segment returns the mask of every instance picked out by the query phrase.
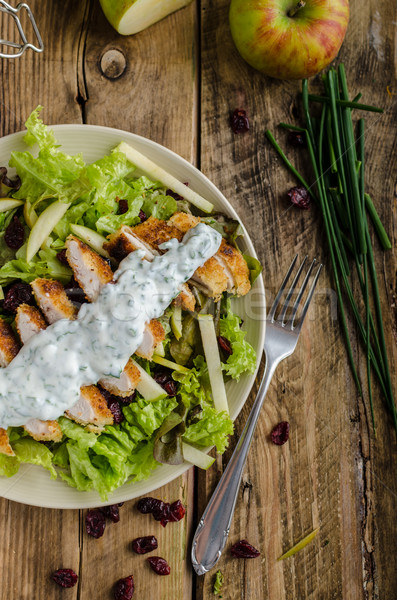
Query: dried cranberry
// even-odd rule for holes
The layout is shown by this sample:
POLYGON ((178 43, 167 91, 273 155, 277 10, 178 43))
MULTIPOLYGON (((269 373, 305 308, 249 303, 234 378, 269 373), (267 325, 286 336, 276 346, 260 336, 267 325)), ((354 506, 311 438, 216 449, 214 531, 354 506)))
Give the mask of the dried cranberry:
POLYGON ((94 510, 88 510, 85 521, 87 533, 91 536, 97 539, 103 535, 106 525, 105 515, 98 509, 94 510))
POLYGON ((120 521, 119 506, 118 504, 113 505, 102 507, 99 509, 105 516, 113 522, 115 523, 120 521))
POLYGON ((146 536, 137 538, 132 541, 132 548, 135 553, 140 554, 145 554, 154 550, 158 548, 158 543, 155 536, 146 536))
POLYGON ((23 226, 18 217, 14 215, 10 223, 7 227, 5 231, 4 240, 7 245, 11 248, 17 250, 23 245, 25 237, 25 231, 23 226))
POLYGON ((160 557, 150 557, 146 559, 149 563, 153 571, 157 574, 162 576, 169 575, 171 571, 170 567, 165 559, 164 559, 160 557))
POLYGON ((131 600, 134 592, 134 583, 133 576, 132 575, 121 579, 116 582, 114 589, 114 600, 131 600))
POLYGON ((306 137, 300 132, 293 131, 289 131, 287 138, 287 140, 290 145, 294 147, 306 147, 306 137))
POLYGON ((309 209, 310 203, 310 196, 307 190, 302 186, 297 186, 290 189, 287 193, 287 195, 292 203, 300 208, 305 210, 309 209))
POLYGON ((118 214, 125 214, 127 211, 128 213, 128 201, 125 199, 120 199, 118 203, 118 214))
POLYGON ((34 304, 34 299, 32 290, 30 285, 24 282, 17 282, 9 287, 5 294, 4 299, 3 306, 4 310, 15 313, 19 305, 24 304, 34 304))
POLYGON ((69 264, 66 255, 66 249, 63 249, 57 253, 56 256, 58 260, 58 261, 67 266, 69 266, 69 264))
POLYGON ((166 502, 159 500, 157 504, 155 504, 153 508, 152 513, 153 516, 156 521, 160 521, 163 526, 165 527, 165 526, 169 521, 169 517, 170 515, 169 510, 170 504, 166 502))
POLYGON ((289 437, 289 427, 290 429, 289 423, 285 421, 286 422, 281 422, 276 425, 273 429, 271 433, 271 439, 274 444, 279 445, 283 445, 288 441, 289 437))
POLYGON ((59 569, 53 573, 51 577, 57 584, 63 588, 70 588, 74 586, 77 582, 78 578, 77 574, 71 569, 59 569))
POLYGON ((165 390, 170 397, 176 396, 177 391, 177 387, 176 382, 172 379, 171 374, 167 371, 161 370, 154 373, 153 377, 158 384, 165 390))
POLYGON ((186 512, 185 508, 180 500, 177 500, 170 505, 170 511, 171 521, 177 522, 184 518, 186 512))
POLYGON ((155 498, 151 497, 144 497, 138 501, 137 506, 138 511, 142 513, 143 514, 149 514, 153 512, 153 511, 158 505, 161 501, 155 498))
POLYGON ((245 109, 235 109, 231 116, 230 121, 232 129, 235 134, 243 133, 249 130, 250 124, 249 126, 249 122, 245 109))
POLYGON ((240 558, 255 558, 260 556, 260 552, 255 548, 246 540, 241 540, 234 544, 231 548, 231 553, 233 557, 240 558))
POLYGON ((228 356, 232 355, 233 351, 229 340, 223 336, 218 336, 217 340, 220 347, 228 356))
POLYGON ((119 424, 124 420, 124 416, 119 402, 115 398, 108 401, 108 407, 111 412, 112 412, 113 416, 114 424, 119 424))
POLYGON ((148 218, 146 214, 145 214, 143 210, 140 210, 139 213, 139 218, 141 223, 147 220, 148 218))
MULTIPOLYGON (((184 197, 170 189, 167 189, 166 191, 166 195, 169 196, 173 197, 175 200, 180 201, 184 200, 184 197)), ((188 182, 184 182, 185 187, 186 186, 190 186, 188 182)))
POLYGON ((125 397, 121 397, 117 396, 118 401, 122 403, 122 404, 126 406, 130 404, 134 401, 136 394, 135 390, 130 396, 125 397))

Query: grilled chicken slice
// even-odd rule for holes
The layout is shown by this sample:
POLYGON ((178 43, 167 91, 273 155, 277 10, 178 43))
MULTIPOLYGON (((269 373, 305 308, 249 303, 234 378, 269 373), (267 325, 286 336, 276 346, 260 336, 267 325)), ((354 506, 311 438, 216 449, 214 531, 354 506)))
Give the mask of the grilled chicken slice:
POLYGON ((69 299, 63 286, 59 281, 40 278, 36 278, 31 284, 35 298, 48 323, 51 324, 63 318, 72 319, 76 318, 78 310, 69 299))
POLYGON ((31 437, 37 441, 53 441, 57 442, 61 441, 63 436, 61 428, 57 421, 44 421, 37 419, 30 419, 24 426, 24 428, 31 437))
POLYGON ((6 367, 12 360, 16 356, 19 351, 20 347, 12 329, 10 325, 4 320, 0 318, 0 367, 6 367))
POLYGON ((113 414, 108 408, 106 400, 97 387, 93 385, 80 387, 80 398, 70 409, 65 412, 65 415, 78 423, 86 426, 93 425, 95 426, 96 431, 103 429, 104 426, 113 423, 113 414))
POLYGON ((5 454, 9 456, 15 456, 15 454, 10 444, 9 438, 6 430, 2 428, 0 428, 0 454, 5 454))
POLYGON ((137 349, 135 353, 139 356, 146 359, 151 360, 155 349, 158 344, 162 342, 165 338, 165 332, 163 327, 161 323, 155 319, 153 319, 145 326, 144 336, 142 341, 140 345, 137 349))
POLYGON ((73 270, 74 276, 90 302, 94 301, 98 297, 101 287, 113 280, 113 273, 108 263, 94 251, 75 236, 69 235, 66 241, 66 256, 70 266, 73 270))
POLYGON ((120 377, 118 378, 110 376, 105 377, 100 380, 99 383, 104 389, 115 395, 122 397, 128 397, 133 393, 140 379, 140 374, 138 369, 130 358, 120 377))
POLYGON ((47 325, 44 318, 39 310, 32 306, 25 304, 20 304, 17 309, 15 322, 18 333, 23 345, 32 337, 40 331, 45 329, 47 325))
POLYGON ((159 254, 158 251, 143 242, 134 232, 133 228, 125 225, 122 225, 118 231, 109 236, 109 241, 104 244, 104 249, 114 258, 118 261, 120 261, 126 257, 129 253, 139 249, 145 251, 144 259, 151 261, 153 260, 154 256, 159 254))

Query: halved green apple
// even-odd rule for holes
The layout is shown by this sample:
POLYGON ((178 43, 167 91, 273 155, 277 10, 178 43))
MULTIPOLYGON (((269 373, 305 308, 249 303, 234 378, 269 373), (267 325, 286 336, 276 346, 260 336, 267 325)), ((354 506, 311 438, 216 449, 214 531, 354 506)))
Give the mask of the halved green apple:
POLYGON ((172 13, 189 4, 192 0, 100 0, 103 11, 110 24, 115 28, 117 32, 123 35, 131 35, 143 30, 172 13))

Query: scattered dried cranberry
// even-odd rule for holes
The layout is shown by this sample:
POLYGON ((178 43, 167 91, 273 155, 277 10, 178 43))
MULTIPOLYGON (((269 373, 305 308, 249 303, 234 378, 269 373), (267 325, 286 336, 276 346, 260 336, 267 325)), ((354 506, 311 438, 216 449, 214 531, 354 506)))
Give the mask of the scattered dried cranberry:
POLYGON ((125 199, 120 199, 118 203, 118 214, 125 214, 127 211, 128 213, 128 201, 125 199))
POLYGON ((158 548, 158 543, 155 536, 146 536, 137 538, 132 541, 132 548, 135 553, 140 554, 145 554, 154 550, 158 548))
POLYGON ((147 216, 142 209, 139 212, 139 218, 141 223, 147 220, 148 218, 147 216))
POLYGON ((53 573, 51 577, 57 584, 63 588, 70 588, 74 586, 77 582, 78 578, 77 574, 71 569, 59 569, 53 573))
POLYGON ((151 513, 156 521, 159 521, 164 528, 168 522, 176 522, 180 520, 184 517, 186 510, 179 499, 171 504, 152 497, 145 497, 138 501, 137 508, 142 514, 147 514, 151 513))
POLYGON ((24 228, 18 217, 14 215, 10 223, 7 227, 5 231, 4 240, 7 245, 11 248, 17 250, 23 245, 25 237, 25 233, 24 228))
POLYGON ((107 402, 109 410, 112 412, 113 416, 114 424, 120 424, 124 419, 124 417, 120 404, 116 398, 114 398, 107 402))
POLYGON ((295 147, 301 148, 306 147, 306 139, 304 135, 300 132, 293 131, 289 131, 287 138, 288 143, 292 146, 295 147))
POLYGON ((23 304, 27 304, 31 305, 34 304, 34 299, 31 287, 30 285, 24 282, 17 282, 9 287, 5 294, 4 299, 3 306, 4 310, 15 313, 19 305, 23 304))
POLYGON ((153 571, 157 574, 162 576, 169 575, 171 571, 170 567, 165 559, 164 559, 160 557, 150 557, 146 559, 149 563, 153 571))
POLYGON ((249 126, 249 122, 245 109, 236 109, 232 114, 230 120, 231 125, 232 129, 235 134, 243 133, 249 130, 250 124, 249 126))
POLYGON ((300 208, 305 210, 309 209, 310 205, 310 197, 308 191, 302 186, 297 186, 290 189, 287 193, 287 195, 292 203, 300 208))
POLYGON ((231 548, 231 553, 233 557, 240 558, 255 558, 260 556, 260 552, 255 548, 246 540, 241 540, 234 544, 231 548))
POLYGON ((106 525, 105 517, 102 511, 98 509, 88 510, 85 521, 87 533, 91 536, 97 539, 103 535, 106 525))
POLYGON ((122 403, 122 404, 126 406, 130 404, 134 401, 136 394, 135 390, 130 396, 125 397, 121 397, 117 396, 118 401, 122 403))
POLYGON ((114 600, 131 600, 134 592, 134 583, 133 576, 132 575, 121 579, 116 582, 114 589, 114 600))
POLYGON ((105 506, 106 507, 101 507, 99 510, 109 519, 113 522, 116 523, 120 521, 119 507, 118 503, 113 505, 105 506))
POLYGON ((153 377, 158 384, 165 390, 170 397, 176 396, 177 391, 177 387, 176 383, 172 378, 171 374, 167 371, 161 370, 154 373, 153 377))
POLYGON ((218 336, 217 340, 220 347, 228 356, 232 355, 233 351, 230 343, 228 339, 223 336, 218 336))
POLYGON ((58 261, 67 266, 69 266, 69 264, 66 255, 66 249, 63 249, 57 253, 56 256, 58 260, 58 261))
POLYGON ((281 422, 276 425, 273 429, 271 433, 271 438, 273 443, 277 445, 283 445, 288 441, 289 437, 289 427, 290 429, 289 423, 285 421, 286 422, 281 422))

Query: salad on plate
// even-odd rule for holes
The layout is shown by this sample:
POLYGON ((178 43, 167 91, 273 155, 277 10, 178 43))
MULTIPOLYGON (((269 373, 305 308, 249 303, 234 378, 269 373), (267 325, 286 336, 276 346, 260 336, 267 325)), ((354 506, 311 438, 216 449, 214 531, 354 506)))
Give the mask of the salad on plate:
MULTIPOLYGON (((231 297, 246 295, 262 268, 256 258, 241 254, 237 241, 242 232, 238 222, 222 213, 215 213, 210 203, 124 142, 92 164, 85 164, 81 155, 65 155, 50 129, 39 118, 40 106, 27 119, 25 140, 33 151, 12 152, 9 165, 18 175, 10 177, 5 167, 1 167, 0 232, 0 362, 4 381, 20 362, 19 396, 7 410, 0 405, 0 476, 13 477, 23 462, 40 466, 80 491, 96 490, 103 500, 124 483, 145 480, 162 464, 178 465, 187 462, 207 469, 213 461, 206 453, 212 445, 222 454, 233 430, 226 397, 225 382, 256 371, 256 352, 246 340, 240 317, 232 311, 231 297), (179 270, 187 273, 154 318, 138 318, 142 331, 133 352, 119 370, 102 368, 97 378, 82 375, 77 400, 65 404, 75 379, 67 377, 66 362, 55 359, 40 379, 30 378, 33 363, 40 362, 42 354, 58 356, 48 340, 60 328, 82 340, 78 328, 88 313, 99 309, 107 292, 117 313, 123 307, 121 281, 139 267, 146 273, 149 284, 157 269, 165 283, 169 280, 165 262, 174 274, 176 256, 182 256, 179 270), (188 273, 187 266, 201 231, 203 248, 212 235, 217 247, 188 273), (52 414, 43 400, 48 396, 52 414)), ((107 339, 94 340, 91 363, 102 363, 110 349, 116 356, 126 334, 121 328, 107 339)), ((81 358, 76 368, 94 373, 81 358)), ((148 291, 139 304, 151 304, 152 298, 148 291)))

